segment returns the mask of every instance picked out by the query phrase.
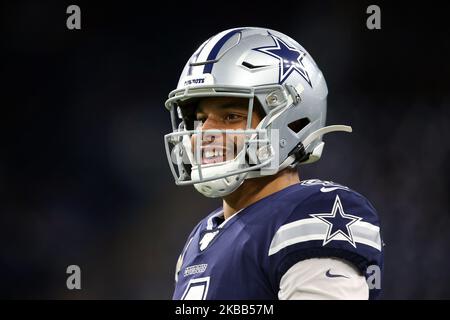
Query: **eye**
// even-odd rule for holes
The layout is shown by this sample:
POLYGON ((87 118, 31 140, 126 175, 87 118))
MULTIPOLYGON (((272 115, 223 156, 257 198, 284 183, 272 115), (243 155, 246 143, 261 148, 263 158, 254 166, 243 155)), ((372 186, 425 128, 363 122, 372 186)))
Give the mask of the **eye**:
POLYGON ((242 115, 238 114, 230 113, 231 114, 227 114, 225 118, 226 121, 239 121, 243 119, 244 117, 242 115))

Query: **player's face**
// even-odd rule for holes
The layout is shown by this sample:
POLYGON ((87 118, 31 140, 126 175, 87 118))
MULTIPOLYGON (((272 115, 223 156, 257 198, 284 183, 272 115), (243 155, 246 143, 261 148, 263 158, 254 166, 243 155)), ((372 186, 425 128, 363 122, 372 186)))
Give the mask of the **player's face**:
MULTIPOLYGON (((201 100, 198 105, 195 112, 195 118, 197 122, 196 130, 208 130, 241 130, 246 129, 248 114, 248 99, 229 97, 215 97, 213 98, 206 98, 201 100)), ((201 149, 201 163, 204 164, 216 163, 234 159, 244 145, 245 136, 243 134, 223 133, 208 133, 206 132, 202 134, 201 149)), ((251 128, 255 128, 261 119, 257 112, 252 112, 251 128)), ((196 142, 199 136, 194 134, 191 139, 193 152, 196 154, 196 142)))

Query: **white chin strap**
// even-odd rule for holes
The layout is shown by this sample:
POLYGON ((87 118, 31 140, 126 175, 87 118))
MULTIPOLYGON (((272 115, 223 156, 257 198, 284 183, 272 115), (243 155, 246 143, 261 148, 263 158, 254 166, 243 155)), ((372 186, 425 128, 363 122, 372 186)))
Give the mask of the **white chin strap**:
MULTIPOLYGON (((340 131, 352 133, 352 127, 344 125, 330 125, 332 126, 327 126, 319 129, 311 133, 304 139, 302 143, 305 151, 306 151, 311 144, 317 139, 326 134, 332 132, 340 131)), ((313 150, 310 155, 308 160, 301 163, 309 163, 313 162, 317 160, 321 157, 322 149, 323 151, 324 142, 320 142, 313 150)), ((280 166, 278 172, 284 169, 295 162, 296 158, 296 155, 290 155, 280 166)))

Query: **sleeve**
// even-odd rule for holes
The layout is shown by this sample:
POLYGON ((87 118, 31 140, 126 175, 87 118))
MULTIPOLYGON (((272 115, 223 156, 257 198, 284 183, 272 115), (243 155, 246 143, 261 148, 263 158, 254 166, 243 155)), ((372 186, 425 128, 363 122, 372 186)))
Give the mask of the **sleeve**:
MULTIPOLYGON (((382 265, 382 245, 379 222, 376 211, 366 198, 351 190, 338 189, 330 192, 315 192, 297 205, 278 226, 270 243, 268 255, 271 281, 274 291, 278 293, 281 279, 289 269, 297 263, 307 259, 332 257, 341 259, 354 265, 360 273, 367 277, 366 271, 369 266, 376 265, 381 271, 382 265)), ((375 290, 370 290, 371 298, 376 298, 380 292, 376 286, 375 290)))
POLYGON ((367 300, 369 297, 369 288, 365 278, 352 264, 340 259, 332 258, 313 258, 298 262, 289 269, 281 278, 278 296, 280 300, 337 300, 367 300))

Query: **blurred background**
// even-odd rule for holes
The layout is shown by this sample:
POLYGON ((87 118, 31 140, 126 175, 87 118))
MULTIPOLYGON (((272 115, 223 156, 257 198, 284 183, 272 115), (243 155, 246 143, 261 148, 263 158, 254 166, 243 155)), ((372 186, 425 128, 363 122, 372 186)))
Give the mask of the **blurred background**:
POLYGON ((384 299, 450 299, 450 212, 449 207, 450 139, 450 34, 443 7, 398 3, 395 7, 387 3, 360 1, 288 1, 266 5, 261 2, 159 2, 81 2, 8 1, 2 3, 2 140, 0 159, 0 292, 2 298, 83 299, 170 299, 173 291, 175 263, 186 238, 197 222, 220 204, 219 200, 206 199, 190 187, 175 187, 164 152, 163 135, 170 131, 170 118, 163 105, 169 91, 174 89, 186 60, 204 40, 225 29, 241 26, 268 27, 290 35, 306 48, 323 71, 329 87, 328 124, 351 124, 355 132, 350 135, 337 133, 325 137, 326 147, 321 162, 300 168, 301 179, 316 178, 335 181, 350 186, 370 199, 381 217, 385 246, 384 299), (69 291, 66 287, 66 268, 74 263, 82 269, 82 290, 69 291), (66 9, 72 3, 81 7, 81 30, 68 30, 66 9), (366 9, 372 3, 381 7, 381 30, 368 30, 366 9))

